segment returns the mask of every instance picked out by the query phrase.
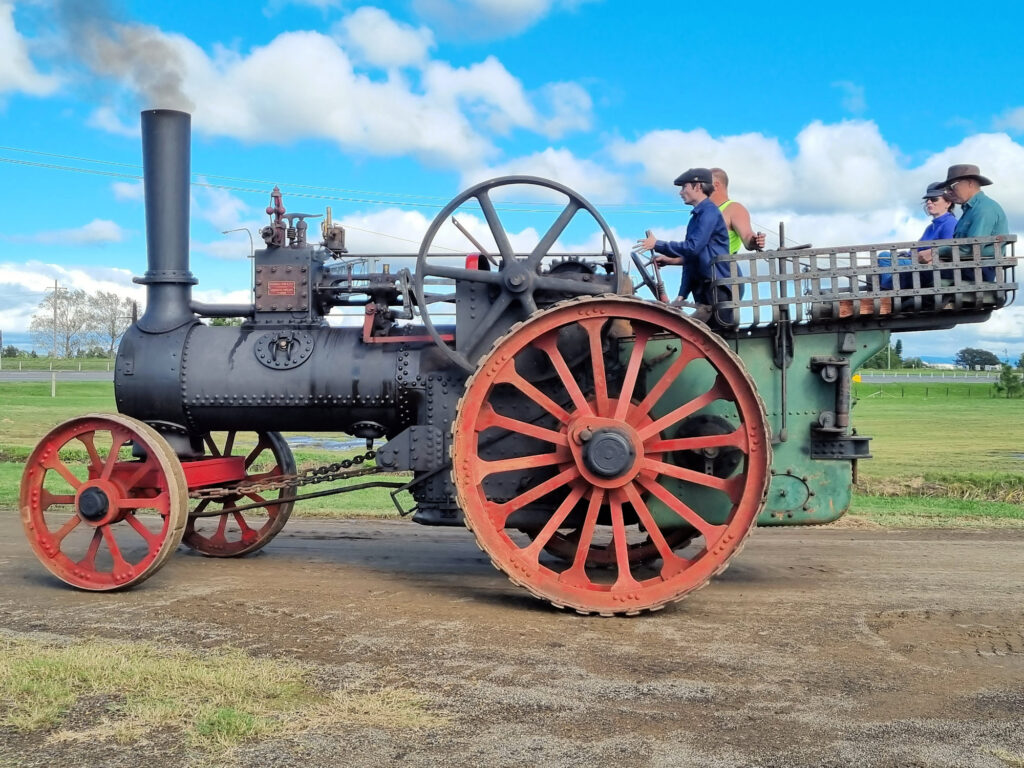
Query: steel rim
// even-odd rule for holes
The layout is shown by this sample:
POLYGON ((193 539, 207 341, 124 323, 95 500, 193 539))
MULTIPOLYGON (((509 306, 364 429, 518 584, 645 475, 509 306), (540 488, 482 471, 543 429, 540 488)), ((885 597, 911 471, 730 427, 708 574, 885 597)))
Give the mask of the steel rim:
POLYGON ((753 527, 767 491, 771 452, 764 408, 739 358, 706 327, 667 307, 623 296, 575 299, 536 315, 498 340, 468 383, 453 426, 453 480, 467 523, 496 566, 518 584, 558 606, 607 615, 657 609, 697 589, 727 565, 753 527), (580 457, 578 425, 588 423, 627 435, 638 457, 614 478, 597 476, 580 457), (728 478, 704 474, 669 463, 678 452, 727 447, 740 450, 743 459, 728 478), (685 419, 716 403, 735 408, 736 429, 727 435, 674 438, 671 432, 685 419), (714 384, 683 403, 661 403, 663 394, 701 366, 713 373, 714 384), (679 481, 713 495, 725 510, 720 521, 711 521, 672 493, 679 481), (517 368, 517 362, 542 353, 558 373, 558 382, 546 392, 534 387, 517 368), (568 329, 583 335, 591 351, 583 370, 570 371, 558 343, 568 329), (548 560, 541 555, 551 542, 566 543, 565 531, 576 528, 582 532, 571 563, 548 560), (508 523, 538 503, 549 511, 544 525, 524 537, 508 523), (533 446, 495 459, 488 446, 501 442, 502 431, 534 439, 533 446), (631 539, 649 538, 659 557, 654 566, 630 556, 631 539), (607 351, 609 334, 630 333, 615 382, 610 372, 617 359, 607 351), (610 568, 594 561, 592 553, 599 531, 616 557, 610 568), (659 375, 649 381, 640 369, 673 345, 678 350, 674 358, 663 359, 659 375), (673 532, 689 525, 700 533, 697 542, 673 532), (502 485, 522 489, 504 496, 494 490, 502 485), (524 421, 514 415, 540 412, 541 416, 524 421), (514 390, 512 407, 499 399, 514 390), (686 549, 674 550, 673 537, 686 549), (664 508, 674 517, 664 523, 664 508))
POLYGON ((36 447, 27 462, 21 485, 20 510, 27 537, 37 557, 50 572, 70 585, 90 591, 108 591, 136 585, 160 569, 179 544, 186 521, 187 483, 176 455, 156 431, 139 421, 119 414, 93 414, 65 422, 49 432, 36 447))
MULTIPOLYGON (((226 497, 220 500, 202 499, 192 505, 182 542, 191 549, 211 557, 237 557, 255 552, 271 541, 283 528, 291 514, 295 502, 288 502, 240 511, 232 511, 235 505, 292 498, 296 495, 295 487, 260 493, 254 492, 226 497), (209 507, 218 505, 224 509, 224 514, 208 517, 193 517, 196 513, 210 512, 209 507)), ((210 454, 216 458, 244 454, 245 482, 268 480, 297 472, 294 457, 284 438, 277 432, 257 432, 255 447, 249 448, 244 436, 240 441, 236 430, 220 435, 204 434, 204 441, 210 454)))

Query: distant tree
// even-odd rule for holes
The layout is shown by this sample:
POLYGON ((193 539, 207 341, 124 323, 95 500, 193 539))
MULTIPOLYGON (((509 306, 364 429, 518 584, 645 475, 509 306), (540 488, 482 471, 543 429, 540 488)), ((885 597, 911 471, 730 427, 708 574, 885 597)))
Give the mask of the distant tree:
POLYGON ((863 364, 863 368, 880 370, 891 369, 897 369, 902 367, 902 362, 896 346, 891 346, 882 349, 863 364))
POLYGON ((241 326, 242 322, 242 318, 214 318, 210 321, 210 325, 215 327, 226 326, 241 326))
POLYGON ((1023 352, 1017 362, 1016 367, 1021 370, 1024 370, 1024 354, 1023 352))
POLYGON ((56 354, 69 359, 78 347, 89 338, 92 320, 88 295, 83 290, 63 289, 56 292, 50 292, 40 304, 30 323, 29 329, 35 346, 43 348, 51 348, 56 344, 56 354))
POLYGON ((1024 392, 1024 383, 1021 379, 1019 374, 1008 364, 1002 364, 999 379, 995 384, 996 391, 1004 395, 1008 398, 1013 398, 1021 396, 1024 392))
POLYGON ((32 350, 29 355, 30 358, 34 359, 38 358, 38 355, 36 351, 32 350))
POLYGON ((4 347, 2 351, 2 357, 7 358, 15 358, 20 356, 24 353, 19 348, 13 345, 9 345, 4 347))
POLYGON ((903 351, 903 347, 902 340, 897 339, 893 348, 896 355, 901 361, 902 359, 903 351))
POLYGON ((971 348, 964 348, 959 350, 954 360, 956 365, 965 367, 972 370, 978 367, 983 367, 989 365, 1001 365, 998 357, 993 353, 986 350, 971 348))
POLYGON ((909 369, 922 369, 926 366, 920 357, 914 357, 902 361, 902 367, 909 369))
POLYGON ((110 357, 110 354, 108 350, 101 346, 94 344, 83 352, 82 356, 86 358, 97 359, 105 359, 110 357))
POLYGON ((133 301, 116 293, 101 291, 90 297, 90 326, 96 342, 106 349, 105 357, 113 357, 118 341, 129 326, 133 315, 133 301))

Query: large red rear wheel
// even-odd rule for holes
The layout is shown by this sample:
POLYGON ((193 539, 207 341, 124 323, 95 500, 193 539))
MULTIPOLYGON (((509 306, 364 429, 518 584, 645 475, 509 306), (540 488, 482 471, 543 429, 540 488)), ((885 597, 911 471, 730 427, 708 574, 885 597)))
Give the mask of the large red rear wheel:
MULTIPOLYGON (((182 543, 202 554, 213 557, 234 557, 249 554, 262 548, 282 530, 294 506, 295 487, 230 495, 214 499, 202 499, 192 506, 182 543), (267 502, 265 507, 236 511, 236 506, 267 502)), ((270 481, 297 472, 292 452, 279 432, 229 432, 204 435, 204 441, 211 456, 218 458, 237 456, 244 457, 245 478, 239 481, 243 483, 270 481)))
POLYGON ((179 545, 187 517, 187 486, 181 465, 172 449, 156 431, 140 421, 119 414, 94 414, 64 422, 46 435, 29 457, 21 482, 20 513, 30 544, 43 565, 64 582, 84 590, 105 591, 136 585, 156 572, 179 545))
POLYGON ((706 584, 739 551, 763 504, 770 473, 771 449, 764 408, 741 361, 717 335, 673 309, 627 297, 578 298, 537 314, 499 339, 469 380, 453 426, 453 480, 467 523, 496 566, 514 582, 558 606, 605 615, 656 610, 706 584), (730 424, 728 430, 694 434, 693 423, 730 424), (715 465, 706 458, 727 450, 733 460, 715 465))

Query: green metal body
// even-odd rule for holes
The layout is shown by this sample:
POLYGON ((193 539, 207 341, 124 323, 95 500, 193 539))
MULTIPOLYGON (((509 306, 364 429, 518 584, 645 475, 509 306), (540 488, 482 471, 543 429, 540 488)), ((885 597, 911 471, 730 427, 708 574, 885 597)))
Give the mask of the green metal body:
MULTIPOLYGON (((836 520, 846 512, 851 502, 854 460, 811 458, 812 427, 819 424, 822 413, 836 412, 839 381, 827 381, 812 364, 812 358, 848 359, 850 375, 888 343, 890 331, 881 329, 834 333, 806 333, 793 337, 789 365, 781 369, 776 363, 775 341, 771 336, 742 337, 726 340, 742 360, 764 404, 773 444, 772 476, 766 502, 757 522, 760 526, 822 524, 836 520)), ((699 359, 686 367, 686 374, 660 399, 655 415, 660 416, 706 392, 714 384, 715 372, 709 363, 699 359)), ((680 480, 665 483, 677 496, 711 523, 724 522, 731 506, 722 492, 680 480)), ((648 376, 651 382, 663 375, 679 352, 673 346, 651 343, 647 350, 648 376)), ((720 399, 700 411, 701 416, 718 416, 735 426, 739 417, 733 404, 720 399)), ((652 498, 650 508, 660 525, 678 525, 678 516, 652 498)), ((850 434, 857 434, 851 417, 850 434)), ((852 415, 852 402, 846 404, 852 415)))

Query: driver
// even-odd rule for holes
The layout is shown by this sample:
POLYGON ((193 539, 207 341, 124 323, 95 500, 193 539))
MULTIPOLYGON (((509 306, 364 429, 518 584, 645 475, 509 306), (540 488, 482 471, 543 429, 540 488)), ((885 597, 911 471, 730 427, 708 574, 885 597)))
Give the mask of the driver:
POLYGON ((692 293, 697 306, 693 318, 706 322, 712 317, 714 300, 712 281, 716 274, 721 277, 729 277, 728 265, 717 262, 716 256, 729 254, 729 234, 722 214, 709 197, 714 191, 712 173, 708 168, 691 168, 678 176, 673 183, 680 188, 680 196, 687 205, 693 206, 684 241, 662 241, 651 235, 637 242, 638 250, 655 250, 658 265, 679 265, 683 267, 678 297, 671 304, 677 307, 692 293))

